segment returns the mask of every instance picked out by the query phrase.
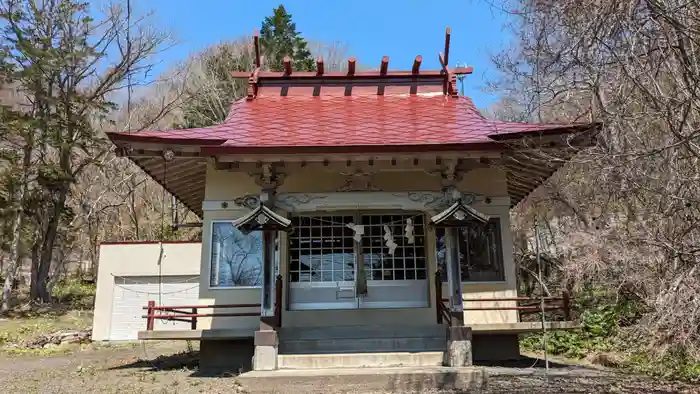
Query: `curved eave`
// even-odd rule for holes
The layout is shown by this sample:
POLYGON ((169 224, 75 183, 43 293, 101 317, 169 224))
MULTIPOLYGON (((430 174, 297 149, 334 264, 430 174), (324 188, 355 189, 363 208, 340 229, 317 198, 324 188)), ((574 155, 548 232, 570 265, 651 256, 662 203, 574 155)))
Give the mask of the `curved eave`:
POLYGON ((205 193, 206 171, 207 162, 205 157, 176 157, 171 161, 166 163, 165 160, 159 157, 141 157, 137 156, 128 158, 184 205, 201 219, 203 215, 202 206, 205 193))
POLYGON ((559 154, 556 160, 553 160, 546 163, 535 157, 529 157, 525 155, 514 154, 504 155, 504 167, 506 171, 507 187, 507 191, 510 198, 511 208, 515 206, 525 199, 535 190, 551 177, 573 157, 575 153, 568 154, 559 154))
POLYGON ((516 146, 525 146, 534 150, 522 150, 514 149, 503 154, 503 168, 506 172, 507 184, 507 191, 511 199, 511 208, 516 206, 564 166, 583 149, 588 148, 595 145, 595 139, 603 126, 600 122, 586 125, 576 125, 568 128, 554 129, 549 133, 535 132, 518 133, 514 135, 500 137, 499 141, 516 146))
POLYGON ((555 127, 547 130, 529 131, 489 136, 491 141, 460 144, 384 145, 365 146, 279 147, 228 147, 222 139, 161 138, 156 135, 113 133, 107 135, 125 155, 188 208, 201 218, 205 191, 207 161, 206 157, 227 154, 250 155, 276 153, 307 154, 312 152, 335 153, 401 152, 408 153, 426 152, 487 150, 502 152, 503 166, 507 176, 507 191, 511 199, 511 207, 517 205, 565 164, 581 149, 594 145, 594 139, 600 129, 600 124, 555 127), (166 146, 172 148, 176 155, 172 161, 168 163, 157 153, 166 146), (147 154, 128 155, 126 151, 133 143, 151 153, 147 154), (526 153, 533 149, 547 151, 554 160, 541 155, 526 153))

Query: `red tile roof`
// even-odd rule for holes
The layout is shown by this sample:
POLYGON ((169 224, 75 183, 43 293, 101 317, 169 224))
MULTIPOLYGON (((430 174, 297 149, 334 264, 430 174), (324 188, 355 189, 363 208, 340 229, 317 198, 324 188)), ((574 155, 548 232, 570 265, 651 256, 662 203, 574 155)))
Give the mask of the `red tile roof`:
MULTIPOLYGON (((389 57, 383 57, 379 71, 356 71, 355 58, 348 59, 347 71, 326 73, 322 58, 318 58, 316 72, 295 72, 290 58, 284 58, 284 72, 262 71, 258 37, 254 35, 255 67, 251 72, 232 72, 232 77, 248 79, 247 98, 234 102, 224 122, 210 127, 156 132, 108 133, 108 137, 116 144, 125 147, 132 144, 139 154, 131 156, 129 148, 124 150, 134 162, 201 217, 205 186, 206 156, 221 154, 251 154, 282 153, 301 154, 315 152, 322 154, 340 152, 352 153, 487 150, 503 151, 511 203, 516 204, 562 165, 562 161, 531 161, 498 141, 535 134, 565 134, 589 131, 592 137, 600 125, 590 124, 571 125, 514 123, 487 119, 480 114, 470 99, 458 96, 456 76, 471 74, 473 70, 469 67, 448 68, 450 33, 449 27, 446 32, 444 52, 439 53, 441 70, 421 70, 422 56, 416 56, 411 71, 389 71, 389 57), (166 177, 166 165, 161 153, 162 145, 188 145, 196 148, 181 151, 174 160, 175 176, 166 177), (528 167, 541 167, 534 177, 528 167)), ((583 137, 572 145, 586 146, 589 142, 583 137)), ((561 151, 568 158, 575 152, 567 147, 561 151)))
POLYGON ((571 129, 572 125, 513 123, 487 119, 480 114, 470 99, 462 97, 455 98, 441 93, 399 94, 393 93, 381 95, 354 92, 351 96, 327 93, 316 96, 298 93, 285 95, 261 94, 253 100, 240 100, 235 102, 226 120, 222 124, 194 129, 129 133, 108 133, 112 141, 152 142, 201 145, 210 153, 237 153, 300 149, 320 151, 351 147, 364 148, 368 151, 398 148, 409 150, 421 146, 421 150, 442 150, 451 147, 467 148, 471 144, 476 149, 494 145, 494 140, 514 134, 563 131, 571 129))

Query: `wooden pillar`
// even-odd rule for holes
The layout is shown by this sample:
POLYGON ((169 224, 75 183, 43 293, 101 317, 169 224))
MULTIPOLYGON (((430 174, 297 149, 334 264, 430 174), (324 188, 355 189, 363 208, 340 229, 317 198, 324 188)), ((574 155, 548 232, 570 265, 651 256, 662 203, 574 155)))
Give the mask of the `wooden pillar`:
POLYGON ((436 318, 437 324, 443 324, 442 311, 443 302, 442 299, 442 278, 439 269, 435 271, 434 280, 434 288, 435 294, 434 298, 435 300, 436 318))
POLYGON ((261 309, 260 326, 254 335, 254 343, 255 347, 253 361, 253 370, 277 370, 277 364, 279 340, 277 330, 277 318, 275 315, 276 305, 275 284, 275 258, 276 240, 277 232, 273 230, 263 230, 263 268, 261 298, 261 309))
POLYGON ((275 314, 275 307, 274 303, 275 297, 275 267, 276 231, 267 230, 263 232, 263 254, 262 275, 261 298, 261 322, 260 329, 265 330, 274 329, 276 319, 275 314))
POLYGON ((282 324, 282 319, 283 285, 283 280, 281 275, 277 275, 275 282, 275 303, 274 307, 275 309, 276 327, 280 328, 282 324))
POLYGON ((464 325, 462 293, 461 272, 459 260, 458 229, 454 227, 447 227, 445 230, 446 267, 448 276, 449 300, 450 315, 452 320, 452 325, 464 325))

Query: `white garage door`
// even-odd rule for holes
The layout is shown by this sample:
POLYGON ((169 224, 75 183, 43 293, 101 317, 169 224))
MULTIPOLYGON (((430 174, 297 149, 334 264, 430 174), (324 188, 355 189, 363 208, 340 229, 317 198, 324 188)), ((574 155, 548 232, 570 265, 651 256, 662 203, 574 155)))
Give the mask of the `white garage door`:
MULTIPOLYGON (((112 312, 111 317, 109 340, 115 341, 128 340, 137 340, 137 332, 146 329, 146 320, 142 316, 147 312, 142 308, 147 305, 149 300, 155 301, 157 305, 172 306, 197 304, 199 296, 199 276, 174 276, 162 277, 161 281, 157 276, 134 276, 132 277, 115 277, 112 312)), ((190 323, 181 322, 156 320, 154 330, 190 329, 190 323)))

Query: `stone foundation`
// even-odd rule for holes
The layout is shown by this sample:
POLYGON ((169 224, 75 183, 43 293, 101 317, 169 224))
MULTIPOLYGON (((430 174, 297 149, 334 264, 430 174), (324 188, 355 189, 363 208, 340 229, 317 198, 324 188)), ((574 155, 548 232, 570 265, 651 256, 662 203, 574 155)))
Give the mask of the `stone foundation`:
POLYGON ((200 369, 212 369, 230 371, 236 373, 246 372, 252 370, 254 350, 254 342, 251 338, 244 339, 222 340, 202 340, 200 343, 200 369))
POLYGON ((460 326, 454 326, 448 328, 448 333, 447 346, 445 354, 445 365, 451 367, 462 367, 472 365, 472 332, 470 327, 460 326))
POLYGON ((509 361, 521 359, 518 334, 485 334, 483 335, 474 335, 472 352, 473 352, 473 361, 486 362, 509 361))
POLYGON ((276 331, 272 330, 262 330, 255 332, 254 344, 255 346, 253 362, 253 369, 256 371, 270 371, 278 369, 278 357, 279 339, 276 331))

